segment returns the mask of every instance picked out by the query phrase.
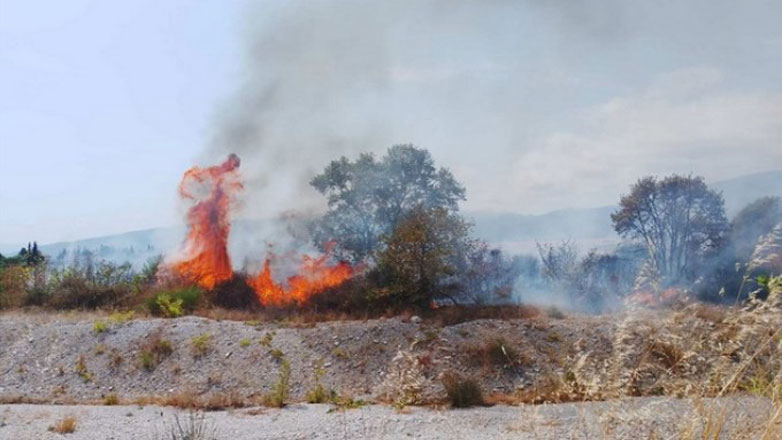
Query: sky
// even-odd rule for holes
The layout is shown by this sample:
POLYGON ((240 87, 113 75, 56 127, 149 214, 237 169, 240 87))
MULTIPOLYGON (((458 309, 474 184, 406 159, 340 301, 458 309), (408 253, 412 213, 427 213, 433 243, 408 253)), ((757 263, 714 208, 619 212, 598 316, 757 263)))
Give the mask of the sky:
POLYGON ((221 162, 230 151, 240 155, 247 184, 239 216, 270 217, 290 210, 318 211, 325 203, 306 183, 331 160, 368 151, 379 154, 395 143, 412 143, 430 150, 437 164, 449 168, 468 190, 464 210, 536 214, 558 209, 613 204, 639 176, 691 172, 715 181, 782 167, 782 1, 535 0, 261 1, 237 0, 100 2, 91 0, 0 2, 0 243, 70 240, 182 223, 183 207, 175 195, 178 182, 187 167, 221 162))

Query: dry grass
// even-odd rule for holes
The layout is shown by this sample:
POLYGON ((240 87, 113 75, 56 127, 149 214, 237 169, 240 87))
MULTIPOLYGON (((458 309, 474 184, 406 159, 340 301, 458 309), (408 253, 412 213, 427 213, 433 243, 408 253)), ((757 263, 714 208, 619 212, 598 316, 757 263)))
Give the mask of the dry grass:
POLYGON ((53 425, 49 427, 49 431, 54 432, 61 434, 75 433, 77 425, 77 421, 75 417, 71 416, 67 416, 57 422, 53 425))

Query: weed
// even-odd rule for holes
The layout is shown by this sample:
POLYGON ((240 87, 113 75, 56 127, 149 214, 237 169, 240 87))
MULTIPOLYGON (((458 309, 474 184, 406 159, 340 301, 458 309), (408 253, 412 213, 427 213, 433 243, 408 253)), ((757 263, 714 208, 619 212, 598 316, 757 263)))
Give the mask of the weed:
POLYGON ((148 340, 146 344, 141 347, 140 354, 140 360, 142 368, 148 371, 152 371, 166 358, 172 354, 174 350, 171 342, 161 337, 160 333, 154 333, 148 340))
POLYGON ((103 401, 104 405, 108 406, 112 406, 120 404, 119 403, 119 398, 117 394, 111 393, 104 396, 103 401))
POLYGON ((291 370, 289 361, 284 359, 281 364, 277 382, 273 385, 272 390, 264 396, 263 401, 264 405, 271 407, 282 408, 285 404, 285 402, 288 397, 290 382, 290 376, 291 370))
POLYGON ((108 329, 108 327, 106 323, 102 321, 95 321, 93 324, 93 331, 98 334, 103 333, 108 329))
POLYGON ((272 332, 268 332, 263 335, 260 339, 259 342, 262 346, 269 347, 270 347, 274 336, 275 336, 275 332, 273 330, 272 332))
POLYGON ((211 335, 207 333, 204 333, 191 339, 191 350, 193 357, 197 359, 202 357, 206 355, 209 351, 211 347, 211 335))
POLYGON ((323 367, 323 360, 320 359, 315 369, 314 376, 315 385, 314 388, 307 392, 305 398, 308 403, 323 403, 335 399, 335 393, 333 390, 329 391, 322 385, 321 380, 326 371, 323 367))
POLYGON ((454 373, 448 373, 443 376, 442 382, 445 388, 449 401, 454 408, 465 408, 485 404, 480 387, 476 380, 468 378, 464 378, 454 373))
POLYGON ((337 347, 332 350, 332 355, 335 357, 342 359, 348 359, 351 357, 350 356, 349 352, 345 349, 341 347, 337 347))
POLYGON ((106 349, 106 347, 102 344, 98 344, 95 346, 94 353, 97 355, 101 355, 105 353, 106 349))
POLYGON ((167 433, 164 437, 157 437, 157 440, 217 440, 216 428, 212 424, 207 423, 203 414, 190 411, 187 420, 182 421, 177 414, 174 414, 173 421, 166 429, 167 433))
POLYGON ((67 416, 53 425, 48 428, 49 431, 64 434, 72 433, 76 431, 77 421, 75 417, 71 416, 67 416))
POLYGON ((276 348, 274 348, 269 351, 269 353, 270 355, 277 360, 279 360, 283 358, 284 356, 284 352, 276 348))
POLYGON ((135 316, 135 312, 132 310, 124 312, 115 312, 109 315, 108 320, 113 323, 118 324, 124 323, 133 320, 135 316))
POLYGON ((88 371, 85 360, 83 355, 79 355, 75 367, 76 373, 82 378, 84 382, 88 382, 92 380, 92 374, 88 371))
POLYGON ((240 340, 239 345, 242 347, 248 347, 251 343, 250 339, 248 338, 244 338, 240 340))

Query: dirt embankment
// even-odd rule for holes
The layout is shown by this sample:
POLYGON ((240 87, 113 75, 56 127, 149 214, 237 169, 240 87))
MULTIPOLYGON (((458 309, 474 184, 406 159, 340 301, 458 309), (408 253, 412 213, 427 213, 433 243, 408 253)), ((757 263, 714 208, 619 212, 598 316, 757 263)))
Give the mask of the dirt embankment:
POLYGON ((782 313, 766 308, 740 311, 693 306, 679 311, 632 311, 608 316, 555 319, 546 316, 509 320, 479 320, 441 327, 416 319, 393 319, 330 322, 296 328, 277 323, 218 321, 195 317, 172 319, 135 319, 116 323, 104 317, 6 313, 0 316, 0 398, 7 402, 69 403, 101 403, 108 395, 126 403, 158 398, 157 402, 184 394, 201 399, 217 398, 225 406, 256 405, 278 380, 283 362, 290 362, 290 402, 302 401, 318 381, 327 389, 347 398, 403 404, 437 403, 446 399, 440 376, 448 371, 476 379, 493 401, 507 403, 605 399, 615 397, 644 395, 709 396, 754 386, 750 391, 762 393, 779 381, 782 313))

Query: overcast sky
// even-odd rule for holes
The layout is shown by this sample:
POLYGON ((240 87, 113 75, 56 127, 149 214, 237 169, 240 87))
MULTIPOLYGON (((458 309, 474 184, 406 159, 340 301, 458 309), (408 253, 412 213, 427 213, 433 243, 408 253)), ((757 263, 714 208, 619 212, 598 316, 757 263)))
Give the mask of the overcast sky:
POLYGON ((322 209, 322 201, 305 184, 330 159, 363 151, 381 152, 394 143, 413 143, 429 149, 438 163, 451 169, 469 190, 465 209, 541 213, 559 208, 610 205, 642 174, 694 173, 715 181, 782 167, 782 1, 636 1, 536 0, 520 1, 226 1, 0 1, 0 243, 67 240, 181 223, 182 209, 176 198, 176 185, 187 166, 221 161, 230 150, 239 153, 247 183, 242 216, 271 216, 290 209, 322 209))

